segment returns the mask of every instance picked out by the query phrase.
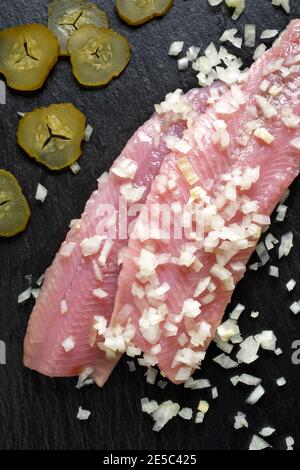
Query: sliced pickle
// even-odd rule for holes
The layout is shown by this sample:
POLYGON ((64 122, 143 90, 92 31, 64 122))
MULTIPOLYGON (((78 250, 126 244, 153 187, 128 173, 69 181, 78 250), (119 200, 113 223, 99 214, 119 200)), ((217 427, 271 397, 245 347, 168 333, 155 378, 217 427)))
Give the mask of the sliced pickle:
POLYGON ((40 108, 28 113, 20 120, 17 135, 18 144, 24 149, 29 156, 36 159, 39 163, 43 164, 52 170, 60 170, 70 166, 82 155, 81 144, 85 133, 86 121, 85 115, 69 103, 51 105, 46 108, 40 108))
POLYGON ((50 71, 56 63, 59 53, 59 46, 56 38, 52 32, 45 26, 40 24, 26 24, 0 31, 0 72, 5 76, 8 86, 17 90, 24 91, 29 91, 36 90, 42 87, 50 71))
POLYGON ((59 42, 61 50, 61 55, 69 55, 68 48, 68 41, 71 35, 82 26, 88 24, 93 24, 101 28, 109 28, 109 23, 106 13, 98 8, 95 4, 82 0, 55 0, 49 4, 48 11, 48 27, 56 36, 59 42))
POLYGON ((82 27, 72 35, 69 41, 69 49, 73 73, 78 82, 84 86, 91 87, 103 86, 109 82, 115 77, 119 76, 129 62, 131 53, 129 41, 123 36, 110 29, 100 29, 93 25, 87 25, 82 27))
POLYGON ((23 194, 22 189, 13 174, 0 168, 0 237, 11 237, 25 230, 29 220, 31 213, 27 200, 23 194))
POLYGON ((140 25, 156 17, 162 16, 168 13, 173 5, 173 0, 116 0, 116 6, 117 12, 120 18, 128 24, 134 26, 140 25))

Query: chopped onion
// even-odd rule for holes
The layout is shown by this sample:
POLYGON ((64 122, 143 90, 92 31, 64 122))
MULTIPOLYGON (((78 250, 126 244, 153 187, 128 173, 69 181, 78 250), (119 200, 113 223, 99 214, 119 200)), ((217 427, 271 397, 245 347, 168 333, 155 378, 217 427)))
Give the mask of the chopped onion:
POLYGON ((80 406, 77 414, 77 419, 80 420, 88 420, 91 414, 92 413, 88 410, 86 410, 81 407, 80 406))
POLYGON ((18 303, 22 303, 30 298, 32 289, 30 287, 24 291, 20 294, 19 293, 18 299, 18 303))
POLYGON ((276 382, 278 386, 284 386, 286 383, 286 379, 283 377, 281 377, 277 379, 276 382))
POLYGON ((270 427, 265 427, 260 430, 262 431, 259 431, 259 434, 263 437, 267 437, 273 434, 276 430, 274 428, 270 427))
POLYGON ((152 367, 149 367, 145 375, 146 375, 146 382, 153 385, 155 382, 158 372, 158 370, 152 367))
POLYGON ((209 404, 208 402, 204 400, 200 400, 197 408, 198 410, 199 411, 205 414, 209 409, 209 404))
POLYGON ((277 214, 276 219, 276 221, 282 222, 285 219, 288 207, 287 206, 283 204, 279 204, 276 210, 277 214))
POLYGON ((234 309, 230 314, 230 318, 233 320, 238 320, 242 312, 245 310, 245 306, 242 304, 238 303, 234 309))
POLYGON ((256 386, 260 384, 262 380, 263 379, 244 373, 239 377, 239 379, 238 381, 247 385, 252 386, 256 386))
POLYGON ((249 425, 245 414, 241 412, 238 412, 236 416, 233 418, 235 419, 234 428, 237 430, 243 428, 243 427, 248 428, 249 425))
POLYGON ((264 142, 269 145, 273 143, 274 139, 274 137, 269 131, 264 128, 257 128, 254 132, 254 134, 256 137, 264 142))
POLYGON ((93 132, 93 128, 92 126, 88 124, 86 127, 84 135, 84 140, 87 142, 89 142, 91 138, 93 132))
POLYGON ((281 239, 281 243, 280 243, 278 255, 279 259, 283 257, 284 256, 288 256, 293 246, 293 234, 292 232, 288 232, 282 236, 281 239))
POLYGON ((90 385, 94 383, 94 379, 90 378, 91 374, 93 373, 93 369, 90 367, 86 367, 81 373, 78 378, 77 384, 76 385, 76 389, 80 389, 88 385, 90 385))
POLYGON ((152 416, 155 422, 153 429, 154 431, 159 432, 167 423, 170 420, 177 415, 180 410, 180 407, 178 403, 175 403, 169 400, 161 404, 152 414, 152 416))
POLYGON ((184 47, 184 42, 182 41, 175 41, 170 45, 168 53, 171 56, 177 56, 181 51, 182 53, 183 45, 184 47))
POLYGON ((216 6, 220 4, 223 0, 208 0, 209 5, 212 6, 216 6))
POLYGON ((224 353, 223 353, 216 357, 212 360, 221 366, 221 367, 225 369, 229 369, 234 368, 238 366, 238 363, 233 360, 228 356, 224 353))
POLYGON ((272 38, 278 35, 279 31, 276 29, 267 29, 263 31, 260 37, 262 39, 267 39, 272 38))
POLYGON ((271 351, 275 351, 276 347, 276 343, 277 339, 273 331, 271 330, 264 330, 259 334, 255 335, 255 339, 259 345, 262 349, 271 351))
POLYGON ((178 413, 179 416, 186 420, 191 420, 193 415, 193 412, 191 408, 182 408, 178 413))
POLYGON ((31 290, 31 294, 34 299, 37 299, 40 294, 41 290, 40 288, 34 288, 31 290))
POLYGON ((249 364, 253 362, 258 359, 258 355, 257 354, 259 347, 259 343, 255 340, 254 336, 250 336, 244 340, 240 345, 240 349, 237 354, 236 356, 239 362, 243 362, 244 363, 249 364))
POLYGON ((81 169, 80 165, 76 162, 74 163, 70 166, 71 171, 75 174, 79 173, 81 169))
POLYGON ((258 60, 261 56, 262 57, 265 52, 267 48, 265 44, 260 44, 255 50, 253 56, 254 61, 258 60))
POLYGON ((73 337, 74 336, 69 336, 69 337, 65 339, 62 343, 62 345, 65 351, 68 352, 69 352, 74 349, 75 345, 75 341, 73 337))
POLYGON ((293 279, 291 279, 287 282, 286 287, 289 292, 291 292, 293 290, 296 285, 296 281, 293 279))
POLYGON ((246 24, 245 27, 244 31, 245 43, 245 47, 249 47, 251 48, 255 46, 256 36, 256 26, 253 24, 246 24))
POLYGON ((184 385, 184 389, 185 388, 193 390, 197 390, 207 388, 209 388, 211 385, 210 381, 207 379, 198 379, 196 380, 191 377, 190 377, 185 381, 184 385))
POLYGON ((45 202, 44 201, 46 197, 48 192, 46 188, 42 185, 39 183, 37 187, 36 194, 35 193, 35 198, 36 200, 40 200, 41 202, 45 202))
POLYGON ((274 352, 276 356, 277 355, 278 356, 282 354, 283 352, 281 348, 276 348, 274 352))
POLYGON ((80 244, 81 249, 82 253, 85 257, 95 254, 99 251, 101 243, 102 243, 103 237, 99 236, 94 236, 89 238, 85 238, 80 244))
POLYGON ((201 424, 203 422, 205 415, 205 413, 199 411, 199 413, 198 411, 196 415, 195 422, 197 424, 201 424))
POLYGON ((70 257, 74 250, 76 246, 76 243, 72 242, 64 242, 60 250, 60 255, 67 258, 70 257))
POLYGON ((237 20, 243 12, 245 9, 245 0, 225 0, 225 2, 229 8, 235 8, 235 10, 232 16, 233 21, 234 20, 237 20))
POLYGON ((289 436, 284 440, 286 441, 287 449, 288 450, 293 450, 294 440, 295 439, 291 436, 289 436))
POLYGON ((258 385, 254 390, 249 396, 246 401, 247 404, 253 405, 258 402, 261 397, 265 394, 265 389, 261 386, 263 385, 258 385))
POLYGON ((296 316, 300 311, 300 303, 299 301, 295 301, 291 306, 290 304, 290 309, 296 316))
POLYGON ((271 265, 269 268, 269 275, 272 277, 274 277, 278 278, 279 276, 279 271, 278 267, 274 266, 271 265))
POLYGON ((258 311, 252 311, 250 314, 251 318, 258 318, 260 312, 258 311))
POLYGON ((213 387, 211 391, 212 397, 212 399, 216 399, 218 396, 218 391, 217 387, 213 387))
POLYGON ((257 254, 260 259, 262 267, 263 266, 270 260, 270 257, 266 248, 264 244, 264 242, 261 242, 257 245, 256 250, 257 254))
POLYGON ((149 399, 147 398, 143 398, 142 400, 141 398, 142 412, 149 414, 150 414, 157 410, 159 406, 157 402, 154 400, 149 401, 149 399))
POLYGON ((269 251, 273 249, 275 244, 279 243, 279 239, 278 241, 271 233, 268 233, 264 240, 266 248, 269 251))
POLYGON ((93 294, 96 298, 101 299, 106 298, 108 295, 108 293, 102 289, 100 288, 96 288, 98 289, 93 290, 93 294))
POLYGON ((68 305, 66 301, 67 300, 62 300, 60 304, 60 311, 62 315, 63 315, 68 312, 68 305))
POLYGON ((265 440, 260 437, 256 435, 253 435, 251 442, 249 446, 249 450, 260 451, 258 450, 263 450, 271 446, 265 441, 265 440))
POLYGON ((277 6, 281 6, 285 11, 288 15, 290 12, 290 0, 272 0, 272 5, 277 6))
POLYGON ((178 69, 181 70, 187 70, 189 63, 189 59, 188 57, 184 57, 180 59, 179 59, 177 63, 178 63, 178 69))

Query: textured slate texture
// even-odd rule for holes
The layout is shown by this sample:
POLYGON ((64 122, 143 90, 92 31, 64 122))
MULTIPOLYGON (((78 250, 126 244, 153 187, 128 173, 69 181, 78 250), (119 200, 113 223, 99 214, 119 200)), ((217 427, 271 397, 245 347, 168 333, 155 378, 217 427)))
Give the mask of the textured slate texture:
MULTIPOLYGON (((243 404, 250 390, 241 384, 234 388, 228 379, 236 372, 225 371, 210 361, 219 352, 215 346, 211 347, 201 375, 209 378, 219 389, 220 397, 212 403, 204 424, 196 426, 179 418, 173 420, 159 435, 151 431, 152 420, 141 413, 139 399, 146 396, 162 401, 171 399, 195 408, 200 398, 210 399, 210 391, 190 391, 169 384, 164 391, 145 383, 142 369, 131 375, 123 358, 104 389, 91 388, 75 391, 75 379, 50 380, 24 368, 22 364, 22 344, 29 315, 33 305, 32 301, 17 306, 17 295, 29 285, 24 276, 32 274, 34 282, 50 263, 65 236, 70 219, 79 216, 89 195, 96 186, 96 178, 109 167, 133 132, 151 115, 154 103, 161 101, 166 93, 178 87, 188 90, 197 83, 194 71, 178 72, 176 62, 167 56, 168 44, 181 38, 188 45, 196 44, 203 49, 211 40, 217 41, 225 28, 235 27, 225 7, 209 8, 206 0, 175 0, 175 6, 165 18, 151 22, 139 28, 131 29, 118 20, 111 0, 96 0, 97 4, 107 9, 112 27, 128 36, 133 48, 132 61, 122 76, 103 89, 94 91, 80 88, 72 77, 68 60, 59 60, 42 91, 25 95, 8 90, 7 105, 0 105, 0 167, 13 171, 22 185, 32 207, 32 219, 26 232, 11 240, 0 240, 0 339, 7 343, 7 366, 0 365, 0 449, 228 449, 247 448, 252 434, 267 424, 276 427, 277 431, 268 441, 276 448, 284 448, 284 438, 288 435, 294 436, 298 449, 300 445, 299 412, 300 366, 292 365, 292 341, 300 339, 299 320, 289 312, 289 305, 300 296, 300 285, 289 295, 284 284, 292 277, 300 281, 299 249, 300 245, 300 225, 298 208, 300 204, 300 181, 293 184, 287 219, 283 224, 273 223, 272 232, 277 236, 290 229, 294 230, 295 246, 289 258, 278 261, 272 252, 273 263, 280 268, 280 280, 270 278, 265 267, 257 273, 249 272, 236 290, 232 306, 241 301, 248 307, 239 321, 244 336, 266 329, 274 329, 284 353, 280 358, 263 351, 259 360, 250 366, 238 369, 263 377, 266 394, 255 407, 243 404), (54 175, 24 155, 16 145, 17 111, 26 111, 55 102, 72 102, 87 115, 88 122, 95 128, 91 143, 84 145, 84 155, 79 162, 83 169, 76 177, 68 171, 54 175), (246 412, 249 422, 249 430, 234 431, 233 427, 234 415, 239 410, 246 412), (43 206, 33 199, 38 181, 46 186, 49 194, 43 206), (76 415, 79 405, 92 410, 89 422, 77 422, 76 415), (286 376, 287 386, 280 388, 274 382, 280 376, 286 376), (261 311, 258 319, 249 318, 251 309, 261 311)), ((26 22, 46 22, 47 0, 1 0, 0 28, 26 22)), ((247 0, 252 5, 236 24, 241 32, 245 23, 257 23, 259 33, 266 28, 283 29, 290 19, 281 9, 271 7, 271 0, 247 0)), ((298 0, 291 0, 293 18, 300 15, 298 0)), ((241 53, 246 63, 250 65, 252 50, 241 53)))

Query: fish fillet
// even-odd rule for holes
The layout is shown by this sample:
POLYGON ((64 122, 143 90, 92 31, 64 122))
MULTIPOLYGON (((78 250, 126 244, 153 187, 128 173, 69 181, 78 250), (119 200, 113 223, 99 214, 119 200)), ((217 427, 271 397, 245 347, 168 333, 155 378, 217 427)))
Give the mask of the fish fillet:
MULTIPOLYGON (((28 367, 48 376, 76 376, 87 370, 92 370, 92 375, 99 386, 104 384, 117 362, 118 357, 107 359, 104 353, 97 346, 94 325, 96 316, 100 316, 109 321, 113 308, 120 266, 118 258, 122 249, 127 246, 127 234, 105 234, 105 219, 107 227, 114 222, 112 211, 118 216, 119 210, 119 198, 122 192, 129 205, 136 200, 139 204, 144 202, 153 180, 159 170, 161 161, 168 151, 166 144, 166 137, 181 137, 189 115, 205 112, 209 91, 197 89, 189 92, 184 99, 184 109, 169 111, 163 116, 156 114, 136 132, 114 164, 112 170, 100 178, 98 188, 92 195, 87 204, 80 220, 73 221, 72 226, 53 263, 46 272, 42 289, 30 318, 24 346, 24 364, 28 367), (107 204, 110 211, 110 216, 104 212, 107 204)), ((133 222, 136 217, 134 213, 129 218, 129 223, 133 222)))
POLYGON ((129 241, 129 246, 118 281, 118 290, 110 328, 106 331, 102 347, 108 351, 114 348, 114 340, 120 327, 134 331, 127 347, 134 352, 133 346, 144 353, 144 365, 158 365, 162 372, 174 383, 183 382, 200 366, 208 346, 215 334, 237 283, 244 275, 247 263, 257 243, 263 228, 269 224, 269 218, 276 205, 299 172, 300 154, 300 20, 295 20, 264 56, 254 63, 239 85, 233 85, 217 102, 210 105, 206 113, 196 117, 194 123, 184 132, 183 143, 166 156, 129 241), (180 207, 191 208, 193 220, 181 238, 174 235, 174 229, 169 240, 161 221, 166 219, 166 214, 178 211, 180 207), (155 204, 165 208, 162 217, 152 212, 155 204), (166 181, 164 192, 158 182, 166 181), (196 221, 201 230, 195 231, 196 221), (170 189, 170 174, 173 182, 170 189))

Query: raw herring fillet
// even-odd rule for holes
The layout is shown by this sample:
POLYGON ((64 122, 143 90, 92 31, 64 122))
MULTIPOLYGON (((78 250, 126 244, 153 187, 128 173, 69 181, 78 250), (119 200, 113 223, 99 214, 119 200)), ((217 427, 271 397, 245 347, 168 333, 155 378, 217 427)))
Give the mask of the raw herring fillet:
MULTIPOLYGON (((175 189, 159 192, 157 181, 153 183, 145 205, 135 226, 118 281, 118 288, 111 326, 106 333, 104 345, 109 349, 117 325, 134 326, 135 334, 131 343, 143 351, 146 364, 157 365, 170 380, 176 383, 186 380, 200 364, 222 318, 235 286, 243 276, 250 256, 259 238, 262 226, 269 224, 269 215, 299 172, 300 150, 300 20, 292 22, 274 46, 252 66, 239 86, 233 86, 197 120, 184 134, 188 153, 172 152, 164 159, 158 176, 167 180, 174 171, 177 176, 175 189), (193 239, 193 233, 180 240, 172 238, 168 240, 151 238, 151 230, 146 234, 152 204, 157 203, 170 207, 175 203, 185 204, 193 199, 205 220, 204 236, 193 239), (157 267, 157 256, 164 254, 172 258, 157 267)), ((158 215, 150 230, 160 229, 158 215)))
MULTIPOLYGON (((127 238, 120 240, 116 239, 111 247, 103 241, 97 252, 90 256, 84 256, 80 246, 81 242, 101 233, 101 227, 97 224, 102 221, 97 211, 104 204, 112 204, 117 212, 121 188, 126 184, 132 184, 145 189, 139 203, 144 202, 151 183, 158 172, 162 158, 167 153, 166 136, 181 136, 186 124, 179 114, 170 113, 161 117, 156 114, 136 132, 114 164, 114 168, 118 168, 121 162, 127 162, 121 172, 131 174, 132 178, 119 177, 111 171, 100 178, 98 188, 92 195, 80 220, 75 221, 52 265, 46 272, 42 290, 31 315, 25 340, 24 351, 24 364, 28 367, 48 376, 76 376, 89 368, 93 370, 92 375, 99 386, 103 386, 117 362, 118 358, 108 361, 102 351, 93 343, 96 339, 93 331, 94 316, 99 315, 109 320, 112 312, 120 267, 118 263, 118 255, 121 249, 127 245, 127 238), (108 254, 107 260, 99 264, 97 260, 104 246, 108 254), (62 344, 67 338, 71 348, 75 344, 74 348, 66 352, 62 344), (98 295, 107 297, 97 298, 92 292, 100 288, 98 295), (170 118, 177 122, 170 123, 170 118), (103 276, 103 281, 98 280, 103 276)), ((209 90, 190 90, 187 96, 185 111, 189 115, 189 109, 200 113, 205 111, 209 90)), ((133 215, 128 221, 134 220, 133 215)))

